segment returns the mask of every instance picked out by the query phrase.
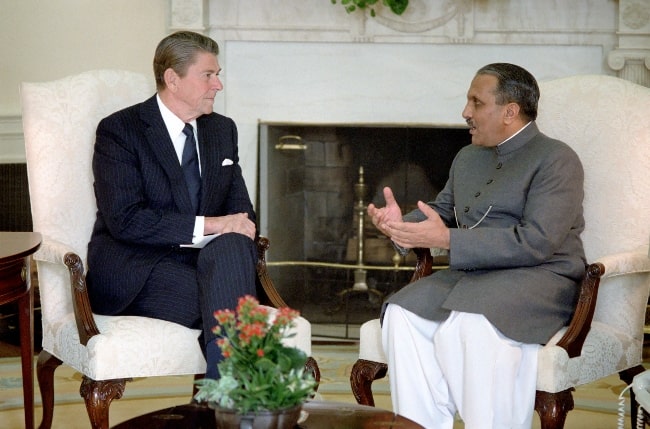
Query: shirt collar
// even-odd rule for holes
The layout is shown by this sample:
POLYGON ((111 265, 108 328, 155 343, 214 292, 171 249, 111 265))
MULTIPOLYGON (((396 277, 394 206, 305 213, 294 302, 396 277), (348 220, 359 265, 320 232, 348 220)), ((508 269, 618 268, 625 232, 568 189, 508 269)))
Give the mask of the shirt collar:
MULTIPOLYGON (((164 103, 158 93, 156 96, 158 105, 164 122, 168 131, 169 135, 174 138, 182 134, 183 130, 185 126, 185 122, 176 116, 164 103)), ((194 129, 196 134, 196 119, 190 122, 194 129)))

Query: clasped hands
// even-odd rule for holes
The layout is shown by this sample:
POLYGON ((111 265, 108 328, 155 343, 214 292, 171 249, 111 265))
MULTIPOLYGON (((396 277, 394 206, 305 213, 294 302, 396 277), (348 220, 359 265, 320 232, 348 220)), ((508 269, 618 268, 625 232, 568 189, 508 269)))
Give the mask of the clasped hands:
POLYGON ((367 212, 375 226, 398 246, 409 249, 414 248, 436 248, 449 249, 450 235, 449 230, 435 210, 422 201, 418 201, 418 209, 427 217, 423 222, 403 222, 401 210, 395 199, 392 191, 388 186, 383 189, 386 206, 382 208, 378 208, 372 203, 368 205, 367 212))
POLYGON ((233 232, 242 234, 254 240, 256 233, 256 227, 254 222, 249 219, 247 213, 238 213, 217 217, 205 217, 204 230, 204 235, 217 234, 223 234, 233 232))

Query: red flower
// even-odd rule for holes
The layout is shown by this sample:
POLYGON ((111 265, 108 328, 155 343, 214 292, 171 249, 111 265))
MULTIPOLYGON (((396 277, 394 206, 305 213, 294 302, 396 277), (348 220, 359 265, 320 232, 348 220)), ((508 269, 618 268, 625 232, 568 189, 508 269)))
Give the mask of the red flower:
POLYGON ((293 320, 299 317, 300 313, 296 310, 294 310, 288 307, 285 307, 278 309, 278 312, 274 321, 274 324, 280 327, 285 327, 290 326, 293 320))
POLYGON ((223 325, 235 320, 235 315, 231 310, 227 309, 223 310, 219 310, 214 312, 214 316, 217 321, 220 325, 223 325))

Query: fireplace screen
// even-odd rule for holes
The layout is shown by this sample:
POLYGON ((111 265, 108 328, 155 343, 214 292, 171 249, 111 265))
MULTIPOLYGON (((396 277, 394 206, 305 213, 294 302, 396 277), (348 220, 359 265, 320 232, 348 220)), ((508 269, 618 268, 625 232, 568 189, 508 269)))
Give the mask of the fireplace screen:
POLYGON ((451 162, 460 148, 471 141, 466 128, 456 127, 269 124, 260 124, 258 191, 257 203, 260 232, 270 239, 271 247, 267 256, 271 275, 280 293, 290 306, 299 310, 313 325, 314 335, 355 338, 358 325, 377 316, 383 299, 407 283, 412 273, 413 260, 397 256, 390 241, 378 233, 364 212, 369 202, 384 206, 382 188, 390 185, 403 212, 411 210, 419 200, 432 200, 446 182, 451 162))

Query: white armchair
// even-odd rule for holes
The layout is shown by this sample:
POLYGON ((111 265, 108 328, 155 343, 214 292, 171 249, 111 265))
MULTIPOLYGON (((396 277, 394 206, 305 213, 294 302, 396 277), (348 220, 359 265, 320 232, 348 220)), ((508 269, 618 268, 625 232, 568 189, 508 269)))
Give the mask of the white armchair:
MULTIPOLYGON (((145 76, 127 71, 97 70, 51 82, 21 84, 21 94, 30 196, 34 230, 43 234, 44 242, 34 258, 37 262, 43 326, 43 350, 39 355, 37 373, 43 404, 43 420, 40 427, 47 429, 52 425, 54 399, 53 378, 55 369, 64 362, 84 375, 80 391, 84 399, 93 428, 108 428, 108 410, 112 400, 120 398, 129 379, 139 377, 191 374, 204 374, 206 366, 197 338, 201 332, 170 322, 142 317, 93 315, 85 289, 84 261, 96 211, 91 164, 96 126, 102 118, 115 111, 148 98, 154 91, 153 86, 145 76)), ((258 269, 260 300, 263 304, 286 306, 277 293, 266 271, 265 252, 269 245, 268 240, 263 238, 258 241, 259 258, 258 269)), ((311 327, 308 321, 300 317, 291 343, 311 355, 311 327)), ((307 366, 319 380, 318 366, 311 357, 307 366)))
MULTIPOLYGON (((621 79, 607 76, 575 76, 541 83, 538 124, 542 132, 564 141, 574 148, 583 162, 585 173, 585 195, 584 207, 586 227, 582 236, 588 261, 596 263, 589 267, 590 275, 583 284, 578 307, 570 326, 559 331, 547 345, 540 349, 537 382, 536 410, 540 416, 542 428, 562 428, 567 414, 573 407, 572 389, 618 372, 623 381, 630 384, 634 375, 642 371, 643 328, 650 284, 650 262, 648 244, 650 233, 650 116, 650 89, 621 79)), ((375 318, 361 326, 359 359, 354 366, 349 380, 358 403, 374 405, 371 388, 372 381, 387 375, 386 359, 382 350, 379 320, 375 318)), ((632 405, 633 428, 636 418, 636 407, 632 405)), ((418 259, 422 264, 426 263, 427 252, 418 259)), ((423 265, 416 270, 416 275, 422 275, 423 265)))

